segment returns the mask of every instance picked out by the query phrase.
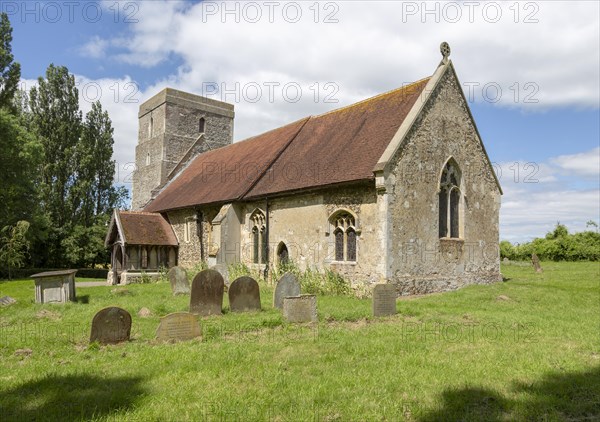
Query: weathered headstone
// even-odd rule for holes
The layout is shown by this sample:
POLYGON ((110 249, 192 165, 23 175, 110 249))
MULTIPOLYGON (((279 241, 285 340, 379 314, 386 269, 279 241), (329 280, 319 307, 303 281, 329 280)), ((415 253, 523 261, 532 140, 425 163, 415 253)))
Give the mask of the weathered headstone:
POLYGON ((131 331, 132 319, 130 314, 124 309, 117 307, 109 307, 101 310, 93 317, 91 331, 90 342, 97 341, 102 344, 114 344, 129 340, 131 331))
POLYGON ((195 276, 192 283, 190 302, 190 313, 199 314, 203 316, 212 315, 221 315, 224 290, 224 280, 220 273, 214 270, 209 269, 202 271, 195 276))
POLYGON ((317 316, 316 295, 298 295, 300 296, 285 297, 283 301, 283 317, 289 322, 317 322, 318 320, 317 316))
POLYGON ((285 297, 295 296, 299 296, 301 291, 299 282, 297 278, 294 274, 288 272, 283 275, 279 281, 278 281, 273 294, 273 305, 275 308, 282 309, 283 307, 283 301, 285 297))
POLYGON ((533 253, 531 258, 533 266, 536 272, 539 273, 543 272, 542 268, 540 264, 540 261, 538 257, 535 253, 533 253))
POLYGON ((397 295, 395 286, 392 284, 376 284, 373 289, 372 308, 373 316, 377 317, 382 316, 387 316, 396 314, 396 301, 397 295))
POLYGON ((196 315, 185 312, 179 312, 170 314, 162 318, 156 332, 156 338, 160 341, 168 341, 172 340, 177 341, 183 341, 192 339, 201 336, 201 329, 196 315))
POLYGON ((17 301, 13 298, 9 296, 5 296, 1 298, 0 299, 0 306, 8 306, 13 304, 17 301))
POLYGON ((228 269, 228 266, 225 264, 217 264, 210 268, 218 272, 222 275, 225 285, 228 286, 230 285, 228 269))
POLYGON ((243 276, 236 279, 230 286, 228 292, 229 302, 231 311, 238 312, 257 310, 261 310, 260 294, 258 282, 249 276, 243 276))
POLYGON ((190 289, 186 271, 183 267, 175 266, 169 270, 167 275, 171 285, 173 295, 188 294, 190 293, 190 289))

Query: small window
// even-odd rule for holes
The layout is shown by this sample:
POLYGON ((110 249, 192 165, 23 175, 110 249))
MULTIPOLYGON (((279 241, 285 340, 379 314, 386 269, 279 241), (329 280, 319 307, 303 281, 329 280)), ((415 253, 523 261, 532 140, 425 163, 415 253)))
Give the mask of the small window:
POLYGON ((343 230, 338 228, 339 229, 336 229, 334 233, 335 239, 335 260, 338 261, 343 261, 344 259, 344 234, 343 230))
POLYGON ((347 248, 346 246, 347 254, 347 260, 350 261, 356 261, 356 233, 353 228, 349 228, 346 233, 347 237, 347 248))
POLYGON ((201 134, 205 132, 205 118, 203 117, 199 119, 199 133, 201 134))
POLYGON ((150 117, 150 119, 148 129, 148 136, 150 139, 153 135, 153 117, 150 117))
POLYGON ((151 161, 150 153, 148 151, 146 158, 146 165, 150 165, 151 161))
POLYGON ((335 261, 342 262, 344 261, 355 262, 357 258, 357 236, 355 223, 355 219, 350 213, 341 211, 335 214, 330 219, 330 223, 334 228, 333 232, 334 240, 335 261))
POLYGON ((265 215, 261 210, 257 209, 250 215, 250 220, 252 236, 253 263, 258 264, 267 263, 268 248, 266 234, 265 215))
POLYGON ((193 224, 194 222, 192 218, 187 218, 185 222, 184 233, 184 242, 186 243, 190 243, 191 239, 192 231, 193 224))

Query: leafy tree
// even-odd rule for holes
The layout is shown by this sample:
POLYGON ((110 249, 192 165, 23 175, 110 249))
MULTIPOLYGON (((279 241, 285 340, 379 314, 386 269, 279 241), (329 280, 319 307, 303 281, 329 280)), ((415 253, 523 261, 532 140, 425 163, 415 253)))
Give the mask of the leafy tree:
POLYGON ((108 114, 97 101, 83 119, 79 106, 79 95, 74 78, 65 67, 49 65, 45 78, 39 78, 39 86, 30 90, 31 125, 39 136, 43 149, 40 187, 43 211, 49 223, 45 250, 41 252, 45 259, 44 265, 62 266, 66 264, 83 266, 105 261, 106 252, 99 246, 104 237, 105 223, 113 208, 122 206, 127 198, 127 189, 113 186, 115 163, 112 159, 114 142, 112 124, 108 114), (97 235, 98 239, 93 239, 91 235, 97 235))
POLYGON ((38 87, 33 87, 30 91, 31 120, 41 142, 43 153, 39 185, 42 209, 50 222, 46 247, 48 258, 47 265, 61 266, 61 242, 69 231, 73 223, 75 212, 73 208, 73 187, 77 177, 75 159, 77 146, 81 133, 81 113, 79 109, 78 93, 73 76, 69 74, 67 68, 50 65, 47 70, 45 78, 38 78, 38 87))
POLYGON ((116 163, 112 158, 114 141, 112 123, 107 112, 103 111, 101 103, 97 102, 92 105, 91 111, 87 113, 83 127, 81 139, 77 149, 77 158, 76 162, 78 178, 75 187, 77 191, 78 201, 77 206, 78 212, 77 221, 87 227, 92 225, 96 216, 110 214, 113 208, 121 204, 126 198, 122 189, 116 189, 113 184, 116 163))
POLYGON ((512 260, 520 260, 525 261, 530 259, 532 253, 536 253, 540 259, 544 260, 561 261, 600 261, 600 234, 596 231, 586 231, 573 234, 569 233, 567 227, 558 222, 554 229, 546 234, 545 238, 536 238, 531 241, 526 243, 513 245, 506 241, 500 242, 500 252, 502 258, 507 257, 512 260))
POLYGON ((12 29, 10 22, 6 13, 0 13, 0 107, 5 107, 12 108, 12 101, 15 95, 20 79, 20 64, 15 62, 12 52, 12 29))
POLYGON ((79 267, 83 267, 89 265, 93 267, 97 264, 108 264, 109 260, 109 254, 104 245, 104 240, 106 233, 106 227, 107 217, 99 217, 97 223, 88 227, 81 225, 77 225, 71 230, 66 238, 61 242, 64 249, 64 256, 69 265, 79 267))
POLYGON ((0 243, 3 245, 0 248, 0 263, 9 269, 8 270, 9 279, 13 278, 11 272, 13 268, 19 268, 23 266, 25 262, 29 248, 29 242, 26 236, 30 226, 30 223, 26 221, 19 221, 13 226, 6 226, 1 231, 0 243))
POLYGON ((14 224, 19 220, 25 220, 32 221, 37 209, 38 198, 36 184, 38 166, 41 158, 41 147, 35 136, 23 127, 18 118, 5 109, 0 109, 0 139, 2 143, 2 152, 0 156, 0 211, 0 227, 14 224))
POLYGON ((79 108, 79 97, 74 78, 68 71, 67 67, 57 67, 51 64, 48 68, 46 74, 46 79, 38 78, 38 86, 30 89, 30 104, 33 122, 41 139, 43 150, 43 165, 41 171, 41 184, 43 205, 51 218, 56 227, 64 227, 72 221, 73 215, 70 199, 72 187, 76 178, 75 169, 75 151, 81 135, 82 117, 79 108))

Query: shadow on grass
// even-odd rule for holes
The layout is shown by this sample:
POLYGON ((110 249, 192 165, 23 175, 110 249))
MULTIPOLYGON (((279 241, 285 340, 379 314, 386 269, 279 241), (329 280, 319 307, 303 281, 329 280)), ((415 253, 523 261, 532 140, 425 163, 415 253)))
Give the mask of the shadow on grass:
POLYGON ((110 414, 117 415, 133 407, 137 398, 145 392, 141 385, 142 377, 98 377, 87 375, 68 375, 66 376, 48 376, 42 379, 29 382, 10 390, 0 392, 0 421, 27 421, 86 420, 99 418, 110 414))
POLYGON ((77 295, 76 298, 76 302, 78 303, 85 304, 89 304, 90 295, 77 295))
POLYGON ((540 380, 532 384, 516 384, 513 389, 522 399, 511 400, 490 389, 471 387, 446 390, 442 395, 441 406, 417 419, 422 422, 443 421, 495 421, 516 420, 539 421, 562 420, 600 420, 600 366, 585 372, 563 373, 553 373, 547 374, 540 380))

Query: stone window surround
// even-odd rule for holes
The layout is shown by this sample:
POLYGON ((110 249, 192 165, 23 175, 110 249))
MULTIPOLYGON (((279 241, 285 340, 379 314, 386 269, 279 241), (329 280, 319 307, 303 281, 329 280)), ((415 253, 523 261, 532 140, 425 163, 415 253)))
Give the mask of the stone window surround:
POLYGON ((358 249, 358 239, 361 231, 358 227, 356 215, 348 209, 340 208, 333 212, 328 219, 328 223, 329 229, 326 235, 332 235, 332 240, 330 243, 334 253, 333 258, 330 262, 330 264, 339 265, 357 265, 358 249), (337 260, 336 251, 336 238, 335 234, 341 231, 343 235, 343 244, 342 248, 343 254, 343 260, 337 260), (354 256, 354 260, 348 260, 348 234, 350 231, 355 233, 354 256), (341 220, 342 226, 339 225, 341 220))
MULTIPOLYGON (((439 237, 440 241, 447 240, 463 240, 464 234, 464 204, 465 196, 460 187, 464 185, 463 176, 460 167, 454 158, 451 155, 444 163, 439 174, 438 181, 438 190, 436 194, 439 208, 439 204, 440 194, 444 188, 446 191, 446 202, 447 200, 446 211, 447 215, 445 217, 446 225, 445 236, 441 235, 439 237), (457 213, 457 225, 456 229, 458 236, 451 237, 452 228, 451 205, 452 192, 458 192, 457 213), (456 177, 456 183, 450 183, 444 181, 445 175, 449 165, 449 178, 453 173, 456 177)), ((438 214, 442 211, 438 209, 438 214)), ((438 220, 441 220, 441 215, 438 220)))
POLYGON ((265 241, 266 221, 265 213, 259 208, 255 208, 249 216, 249 230, 252 247, 252 264, 259 265, 264 265, 266 260, 265 251, 266 245, 265 241))

